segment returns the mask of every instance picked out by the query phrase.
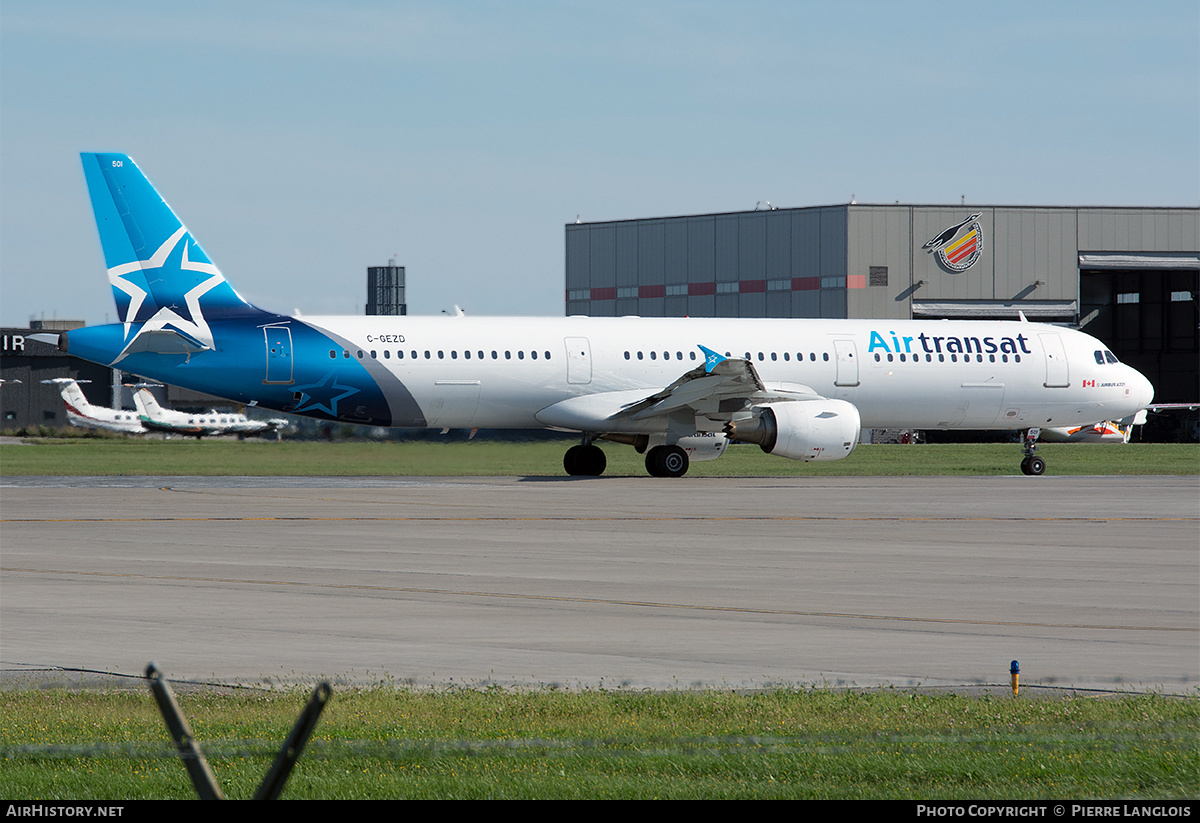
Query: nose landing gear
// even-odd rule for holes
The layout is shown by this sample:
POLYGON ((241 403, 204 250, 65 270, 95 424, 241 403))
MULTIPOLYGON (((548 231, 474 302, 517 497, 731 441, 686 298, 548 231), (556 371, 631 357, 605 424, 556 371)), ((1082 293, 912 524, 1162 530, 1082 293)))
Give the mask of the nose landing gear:
POLYGON ((1023 451, 1024 457, 1021 463, 1021 472, 1028 476, 1038 476, 1044 473, 1046 466, 1045 461, 1035 454, 1037 447, 1037 440, 1040 435, 1040 428, 1031 428, 1025 432, 1023 440, 1023 451))

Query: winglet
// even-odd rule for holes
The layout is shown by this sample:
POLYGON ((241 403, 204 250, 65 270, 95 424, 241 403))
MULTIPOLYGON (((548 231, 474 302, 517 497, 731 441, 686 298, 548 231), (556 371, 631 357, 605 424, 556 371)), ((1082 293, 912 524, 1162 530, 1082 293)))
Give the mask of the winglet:
POLYGON ((705 354, 705 373, 711 373, 716 366, 728 358, 702 345, 698 344, 698 348, 705 354))

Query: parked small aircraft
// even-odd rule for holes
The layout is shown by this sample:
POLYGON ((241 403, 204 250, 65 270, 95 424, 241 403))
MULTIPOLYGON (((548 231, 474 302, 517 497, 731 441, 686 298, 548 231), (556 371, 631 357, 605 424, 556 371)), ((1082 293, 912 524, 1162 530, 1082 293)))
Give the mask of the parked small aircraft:
POLYGON ((191 436, 199 438, 206 436, 235 435, 242 437, 259 435, 278 431, 287 425, 287 418, 274 418, 266 420, 255 420, 241 414, 213 411, 202 413, 194 413, 163 409, 148 388, 139 387, 134 394, 134 400, 141 423, 147 430, 191 436))
POLYGON ((1148 414, 1174 410, 1196 411, 1200 407, 1199 403, 1177 403, 1155 404, 1139 411, 1129 417, 1116 421, 1106 421, 1089 426, 1049 428, 1042 430, 1042 439, 1048 442, 1123 443, 1128 443, 1135 427, 1147 423, 1148 414))
POLYGON ((55 384, 60 386, 61 395, 66 408, 68 420, 71 424, 79 427, 105 430, 128 434, 145 434, 147 430, 142 424, 136 412, 92 405, 87 399, 79 385, 80 381, 70 378, 55 378, 41 381, 47 384, 55 384))

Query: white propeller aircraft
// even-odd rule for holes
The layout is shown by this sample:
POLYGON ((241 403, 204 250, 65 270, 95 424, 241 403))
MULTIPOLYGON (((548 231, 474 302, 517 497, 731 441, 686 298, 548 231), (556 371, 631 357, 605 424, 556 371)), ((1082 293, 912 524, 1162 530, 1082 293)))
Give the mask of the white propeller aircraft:
POLYGON ((1100 341, 1078 331, 1029 322, 863 320, 646 318, 294 317, 259 309, 240 297, 130 158, 124 154, 83 154, 82 159, 120 323, 63 332, 58 347, 81 358, 242 403, 327 420, 386 427, 521 428, 542 427, 579 433, 580 442, 565 453, 564 467, 570 475, 599 475, 606 466, 599 439, 629 444, 645 453, 647 470, 654 476, 681 476, 692 460, 716 459, 730 442, 754 443, 772 455, 803 461, 844 459, 858 443, 861 428, 1025 430, 1024 473, 1041 475, 1046 465, 1034 452, 1040 428, 1088 425, 1131 415, 1150 404, 1154 389, 1140 373, 1119 361, 1100 341))
POLYGON ((139 387, 133 397, 141 423, 147 430, 198 437, 226 435, 236 435, 240 437, 253 436, 278 431, 287 426, 287 418, 274 418, 267 420, 256 420, 237 413, 213 411, 202 413, 192 413, 163 409, 148 388, 139 387))
POLYGON ((1057 427, 1042 429, 1041 438, 1044 442, 1094 443, 1128 443, 1134 426, 1146 423, 1146 413, 1143 409, 1128 423, 1120 421, 1105 421, 1091 425, 1068 427, 1057 427))
POLYGON ((56 378, 40 381, 44 383, 59 385, 62 398, 66 408, 68 420, 71 424, 80 427, 105 430, 128 434, 145 434, 146 430, 135 412, 92 405, 87 399, 79 385, 80 381, 70 378, 56 378))
POLYGON ((88 402, 79 385, 80 381, 70 378, 54 378, 41 382, 59 385, 69 421, 73 425, 128 434, 145 434, 151 431, 199 437, 217 435, 251 436, 279 430, 288 424, 286 419, 254 420, 240 414, 213 411, 201 414, 193 414, 162 409, 148 389, 141 385, 134 394, 134 401, 137 411, 120 410, 94 405, 88 402))
POLYGON ((1152 405, 1122 420, 1105 421, 1088 426, 1062 427, 1042 429, 1042 439, 1047 442, 1122 443, 1128 443, 1132 434, 1134 426, 1144 425, 1147 421, 1149 413, 1159 413, 1170 410, 1183 410, 1194 411, 1200 408, 1200 403, 1166 403, 1152 405))

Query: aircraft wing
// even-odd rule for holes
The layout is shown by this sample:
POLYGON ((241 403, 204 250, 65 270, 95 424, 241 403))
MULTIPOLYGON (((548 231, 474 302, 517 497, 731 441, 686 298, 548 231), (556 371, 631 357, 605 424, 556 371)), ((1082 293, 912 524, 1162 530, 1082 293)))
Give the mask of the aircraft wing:
POLYGON ((686 409, 702 414, 731 414, 762 402, 778 400, 816 399, 820 396, 807 387, 796 384, 790 390, 780 387, 772 388, 763 383, 750 360, 723 357, 708 349, 701 347, 706 355, 706 363, 688 372, 663 390, 627 406, 615 414, 614 418, 627 417, 633 420, 640 420, 667 415, 686 409))
POLYGON ((1200 402, 1193 402, 1191 403, 1173 403, 1155 404, 1148 406, 1146 410, 1157 413, 1166 410, 1187 410, 1194 411, 1200 408, 1200 402))
POLYGON ((706 363, 689 371, 660 391, 647 395, 644 390, 630 390, 578 396, 555 404, 540 411, 536 416, 539 421, 550 426, 572 430, 597 431, 635 428, 678 413, 691 413, 727 422, 734 414, 759 404, 777 401, 822 399, 812 388, 798 384, 767 384, 762 381, 752 363, 744 359, 727 358, 701 346, 706 356, 706 363))
POLYGON ((207 435, 212 433, 208 428, 199 426, 186 426, 167 424, 142 415, 141 420, 142 424, 146 429, 171 434, 178 434, 190 436, 197 436, 207 435))
POLYGON ((1160 414, 1167 411, 1196 411, 1200 406, 1200 402, 1193 402, 1189 403, 1167 403, 1153 404, 1115 422, 1121 426, 1134 425, 1145 425, 1148 413, 1160 414))

